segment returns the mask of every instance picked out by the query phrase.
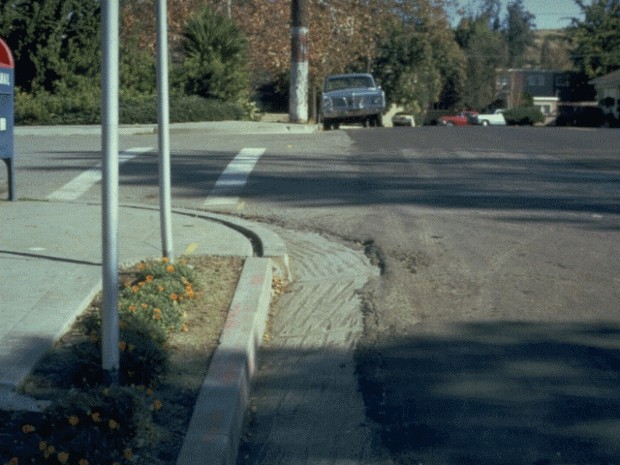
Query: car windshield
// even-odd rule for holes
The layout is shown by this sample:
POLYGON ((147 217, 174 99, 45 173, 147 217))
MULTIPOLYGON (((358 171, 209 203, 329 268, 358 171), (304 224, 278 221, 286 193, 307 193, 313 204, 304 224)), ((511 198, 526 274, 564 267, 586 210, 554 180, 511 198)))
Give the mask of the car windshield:
POLYGON ((353 88, 368 88, 373 87, 373 82, 371 78, 367 76, 347 76, 343 77, 332 78, 328 79, 325 85, 325 91, 329 91, 342 89, 353 88))

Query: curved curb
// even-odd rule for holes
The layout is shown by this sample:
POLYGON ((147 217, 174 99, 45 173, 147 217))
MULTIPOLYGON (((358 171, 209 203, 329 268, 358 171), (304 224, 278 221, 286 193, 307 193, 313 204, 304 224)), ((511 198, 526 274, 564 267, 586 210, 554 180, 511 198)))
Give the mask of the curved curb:
MULTIPOLYGON (((288 281, 292 281, 292 275, 290 270, 288 252, 285 244, 277 234, 260 224, 242 219, 237 217, 203 211, 180 208, 172 208, 172 213, 188 216, 196 218, 201 218, 217 222, 237 231, 244 235, 251 241, 255 255, 259 257, 269 258, 273 261, 274 274, 288 281)), ((140 204, 124 203, 119 207, 158 211, 159 207, 150 205, 140 204)))
POLYGON ((236 217, 215 213, 182 209, 173 209, 174 213, 212 220, 230 227, 240 232, 250 239, 255 249, 256 255, 260 257, 271 258, 275 268, 274 273, 279 276, 288 281, 292 280, 287 249, 285 244, 277 234, 260 224, 252 222, 236 217))

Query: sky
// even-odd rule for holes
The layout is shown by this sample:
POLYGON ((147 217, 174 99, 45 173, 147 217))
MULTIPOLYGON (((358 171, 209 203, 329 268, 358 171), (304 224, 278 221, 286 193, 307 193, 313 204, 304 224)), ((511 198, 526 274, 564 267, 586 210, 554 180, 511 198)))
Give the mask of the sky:
MULTIPOLYGON (((523 0, 524 9, 535 15, 536 29, 560 29, 570 25, 570 21, 572 17, 582 18, 581 9, 575 4, 574 0, 523 0)), ((501 19, 505 18, 506 11, 505 7, 510 2, 507 0, 502 0, 504 7, 501 14, 501 19)), ((466 4, 469 2, 461 0, 461 4, 466 4)), ((586 1, 585 4, 590 4, 590 1, 586 1)))

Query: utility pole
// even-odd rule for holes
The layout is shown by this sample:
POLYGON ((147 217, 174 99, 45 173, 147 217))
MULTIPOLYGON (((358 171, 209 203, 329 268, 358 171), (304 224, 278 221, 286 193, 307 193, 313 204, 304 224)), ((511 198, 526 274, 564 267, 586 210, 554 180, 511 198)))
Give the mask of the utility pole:
POLYGON ((289 113, 289 120, 293 123, 306 123, 308 120, 308 80, 309 82, 308 51, 307 40, 308 34, 307 11, 307 0, 292 0, 291 68, 290 82, 289 113))

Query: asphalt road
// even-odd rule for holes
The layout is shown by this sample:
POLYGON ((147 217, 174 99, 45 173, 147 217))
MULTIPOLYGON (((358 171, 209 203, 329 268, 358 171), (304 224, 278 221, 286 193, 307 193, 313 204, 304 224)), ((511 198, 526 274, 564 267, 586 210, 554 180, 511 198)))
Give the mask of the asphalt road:
MULTIPOLYGON (((363 248, 383 272, 363 288, 364 336, 357 353, 358 375, 369 418, 379 425, 383 444, 397 463, 452 464, 611 464, 620 460, 620 304, 620 131, 605 129, 544 128, 450 128, 424 127, 335 131, 304 135, 210 137, 192 133, 172 136, 173 205, 202 209, 223 170, 244 147, 265 148, 233 204, 209 206, 297 230, 314 231, 350 246, 363 248)), ((21 157, 17 166, 17 196, 43 199, 98 162, 98 138, 75 137, 59 139, 31 139, 15 141, 21 157)), ((157 203, 157 161, 153 151, 127 160, 121 167, 122 202, 157 203)), ((156 147, 154 136, 124 137, 121 148, 156 147)), ((97 201, 100 194, 96 184, 82 194, 79 201, 97 201)), ((0 193, 6 182, 0 174, 0 193)))
POLYGON ((619 332, 620 328, 620 164, 617 150, 620 135, 617 131, 540 128, 407 128, 341 131, 302 141, 291 141, 284 153, 270 153, 253 175, 246 191, 244 212, 294 228, 315 230, 352 244, 363 245, 384 271, 364 289, 365 334, 358 355, 358 371, 369 417, 380 424, 384 443, 397 463, 456 464, 610 463, 620 458, 619 332))

